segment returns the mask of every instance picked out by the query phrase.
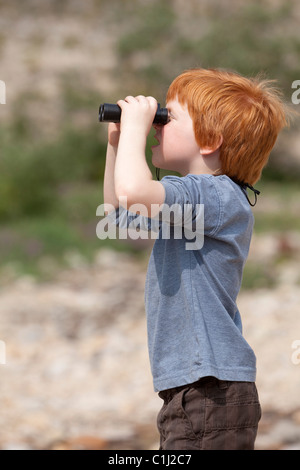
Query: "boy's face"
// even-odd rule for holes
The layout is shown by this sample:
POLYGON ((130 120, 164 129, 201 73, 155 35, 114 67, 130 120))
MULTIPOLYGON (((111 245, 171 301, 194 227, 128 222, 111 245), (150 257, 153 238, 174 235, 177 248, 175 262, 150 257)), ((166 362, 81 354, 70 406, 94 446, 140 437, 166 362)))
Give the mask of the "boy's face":
POLYGON ((158 125, 154 125, 156 132, 155 137, 159 144, 152 146, 152 162, 154 166, 163 169, 176 171, 183 175, 188 174, 191 163, 195 158, 199 157, 200 149, 196 141, 193 127, 193 123, 186 106, 182 106, 177 100, 173 100, 165 104, 169 111, 169 121, 165 126, 158 125))

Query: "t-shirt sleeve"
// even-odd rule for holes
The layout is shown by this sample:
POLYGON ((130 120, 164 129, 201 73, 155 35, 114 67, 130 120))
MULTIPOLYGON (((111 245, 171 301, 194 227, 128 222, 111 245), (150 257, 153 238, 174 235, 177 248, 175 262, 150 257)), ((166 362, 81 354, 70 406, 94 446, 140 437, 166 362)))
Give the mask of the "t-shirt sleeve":
POLYGON ((161 211, 162 221, 167 222, 172 214, 174 225, 183 225, 188 221, 196 222, 199 217, 203 217, 203 226, 204 234, 212 236, 217 232, 222 222, 223 211, 221 198, 214 180, 214 176, 210 175, 188 175, 184 177, 170 176, 164 177, 161 181, 165 190, 165 197, 164 206, 161 211))
POLYGON ((138 214, 131 212, 120 206, 114 211, 113 211, 107 216, 109 221, 114 224, 118 227, 125 229, 131 228, 132 229, 136 229, 144 231, 149 231, 158 232, 160 227, 158 220, 154 220, 148 217, 142 216, 138 214))

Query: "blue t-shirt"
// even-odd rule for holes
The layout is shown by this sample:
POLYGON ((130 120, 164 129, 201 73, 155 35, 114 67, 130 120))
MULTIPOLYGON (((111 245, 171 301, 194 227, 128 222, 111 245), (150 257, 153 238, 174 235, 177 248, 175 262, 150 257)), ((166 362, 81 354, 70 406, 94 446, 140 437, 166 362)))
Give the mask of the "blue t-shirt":
MULTIPOLYGON (((148 343, 150 361, 155 392, 195 382, 201 377, 214 376, 221 380, 236 381, 256 381, 256 359, 253 351, 243 336, 241 318, 236 301, 241 285, 243 269, 248 254, 254 221, 251 208, 242 189, 227 176, 197 175, 190 174, 184 177, 168 176, 160 180, 166 190, 165 207, 173 210, 162 210, 160 216, 159 231, 149 261, 145 289, 145 303, 147 319, 148 343)), ((146 228, 148 219, 139 217, 140 225, 146 228)))

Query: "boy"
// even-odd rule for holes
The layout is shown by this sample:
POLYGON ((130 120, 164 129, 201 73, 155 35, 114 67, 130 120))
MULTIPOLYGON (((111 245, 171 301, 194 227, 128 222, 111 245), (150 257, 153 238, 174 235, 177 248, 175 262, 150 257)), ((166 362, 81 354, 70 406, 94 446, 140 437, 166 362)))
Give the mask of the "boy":
POLYGON ((114 208, 119 222, 128 214, 121 205, 138 214, 141 227, 149 214, 155 220, 170 226, 169 237, 163 237, 161 228, 150 257, 145 290, 149 352, 155 390, 164 401, 158 420, 161 450, 239 449, 253 449, 261 412, 255 383, 256 373, 256 359, 254 353, 242 335, 242 323, 236 300, 240 289, 244 264, 248 254, 253 225, 253 217, 246 190, 247 186, 257 194, 252 185, 258 180, 279 132, 287 123, 285 108, 278 95, 269 82, 243 78, 236 73, 220 70, 191 69, 183 73, 173 81, 167 93, 166 106, 169 112, 169 122, 163 126, 155 125, 157 145, 152 148, 152 161, 155 167, 178 172, 182 177, 168 176, 159 181, 154 181, 145 159, 146 140, 158 105, 154 98, 141 96, 127 98, 118 102, 122 110, 121 124, 109 124, 107 156, 104 183, 104 202, 114 208), (203 245, 187 250, 187 239, 183 233, 184 219, 182 215, 186 207, 191 208, 191 220, 195 225, 200 216, 204 217, 202 226, 203 245), (173 236, 181 223, 182 236, 173 236), (174 218, 170 221, 170 212, 165 207, 172 207, 174 218), (199 212, 199 204, 204 204, 204 214, 199 212))

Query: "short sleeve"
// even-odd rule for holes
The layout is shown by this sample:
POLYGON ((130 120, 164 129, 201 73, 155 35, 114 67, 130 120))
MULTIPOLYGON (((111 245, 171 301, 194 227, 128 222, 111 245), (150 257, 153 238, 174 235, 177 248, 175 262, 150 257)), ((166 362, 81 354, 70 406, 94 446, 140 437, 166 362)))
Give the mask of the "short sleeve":
POLYGON ((214 181, 214 176, 210 175, 188 175, 184 177, 170 176, 164 177, 161 181, 165 190, 165 202, 164 200, 165 209, 162 209, 162 219, 164 220, 170 215, 170 207, 174 218, 175 224, 179 224, 184 222, 186 216, 191 217, 194 222, 200 216, 204 218, 203 227, 205 235, 214 235, 218 230, 222 222, 222 217, 223 211, 221 199, 217 186, 214 181))
POLYGON ((156 220, 133 213, 127 210, 120 205, 116 210, 112 212, 107 216, 110 222, 121 228, 126 229, 130 228, 145 231, 149 231, 158 232, 160 227, 158 220, 156 220))

